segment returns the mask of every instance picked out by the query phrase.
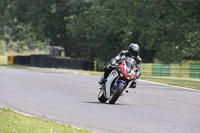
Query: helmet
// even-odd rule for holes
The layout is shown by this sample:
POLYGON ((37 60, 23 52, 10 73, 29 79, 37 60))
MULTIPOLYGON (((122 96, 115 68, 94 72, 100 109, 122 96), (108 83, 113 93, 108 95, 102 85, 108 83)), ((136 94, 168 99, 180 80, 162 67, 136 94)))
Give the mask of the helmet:
POLYGON ((140 49, 138 45, 138 44, 131 43, 128 48, 128 49, 130 56, 138 56, 139 54, 140 49))

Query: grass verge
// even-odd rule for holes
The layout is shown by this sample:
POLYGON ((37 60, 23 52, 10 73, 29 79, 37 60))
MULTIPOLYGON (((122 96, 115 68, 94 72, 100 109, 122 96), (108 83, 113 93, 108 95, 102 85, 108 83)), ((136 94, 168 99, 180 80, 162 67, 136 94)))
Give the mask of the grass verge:
POLYGON ((59 123, 52 121, 42 119, 38 117, 36 117, 26 116, 19 113, 17 113, 9 109, 1 108, 0 106, 0 133, 65 133, 91 133, 91 131, 82 129, 78 129, 71 126, 72 125, 67 125, 60 123, 59 123))

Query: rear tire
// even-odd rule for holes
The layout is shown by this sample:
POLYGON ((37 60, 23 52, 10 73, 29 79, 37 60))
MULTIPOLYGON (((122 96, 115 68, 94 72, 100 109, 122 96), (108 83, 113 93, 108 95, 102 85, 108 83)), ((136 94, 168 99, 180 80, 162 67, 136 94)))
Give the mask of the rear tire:
POLYGON ((117 87, 114 91, 112 95, 111 96, 110 100, 109 101, 110 104, 114 104, 121 95, 123 91, 124 87, 124 84, 123 83, 119 83, 117 87))
POLYGON ((98 96, 98 100, 102 103, 105 103, 107 100, 105 96, 104 95, 104 89, 101 89, 98 96))

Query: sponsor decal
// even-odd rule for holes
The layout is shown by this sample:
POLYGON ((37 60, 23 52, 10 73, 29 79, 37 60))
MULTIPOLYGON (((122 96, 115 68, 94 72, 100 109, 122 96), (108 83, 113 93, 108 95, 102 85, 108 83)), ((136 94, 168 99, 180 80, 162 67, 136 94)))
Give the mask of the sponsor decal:
POLYGON ((114 72, 111 74, 114 76, 117 74, 114 72))

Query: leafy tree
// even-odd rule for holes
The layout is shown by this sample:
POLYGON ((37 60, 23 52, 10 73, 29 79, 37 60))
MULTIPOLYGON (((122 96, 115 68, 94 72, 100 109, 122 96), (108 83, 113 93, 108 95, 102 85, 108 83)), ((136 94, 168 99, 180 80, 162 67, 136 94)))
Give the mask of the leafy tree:
POLYGON ((1 40, 0 42, 0 55, 4 55, 5 53, 5 45, 1 40))
POLYGON ((53 0, 44 1, 36 0, 31 1, 23 0, 1 0, 0 19, 0 39, 5 39, 5 35, 8 34, 14 42, 18 42, 19 48, 22 46, 30 48, 42 47, 47 44, 52 45, 57 45, 65 47, 66 55, 76 58, 80 58, 89 60, 108 61, 119 53, 121 50, 126 49, 131 42, 139 44, 141 49, 141 56, 144 62, 160 61, 164 63, 179 62, 184 59, 199 60, 200 31, 200 2, 196 1, 172 1, 168 0, 162 1, 140 1, 130 0, 126 1, 118 0, 53 0))

